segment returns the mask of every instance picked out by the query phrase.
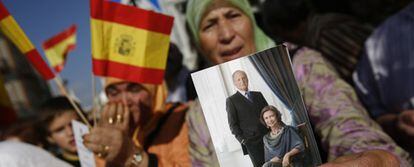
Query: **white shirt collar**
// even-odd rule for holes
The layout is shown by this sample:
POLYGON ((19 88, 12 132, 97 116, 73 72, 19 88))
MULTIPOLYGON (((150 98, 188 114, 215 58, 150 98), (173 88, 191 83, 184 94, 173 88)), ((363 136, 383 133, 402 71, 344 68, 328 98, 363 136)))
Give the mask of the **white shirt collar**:
POLYGON ((246 94, 247 92, 248 94, 249 90, 245 91, 243 91, 238 89, 236 90, 244 96, 247 97, 246 94))

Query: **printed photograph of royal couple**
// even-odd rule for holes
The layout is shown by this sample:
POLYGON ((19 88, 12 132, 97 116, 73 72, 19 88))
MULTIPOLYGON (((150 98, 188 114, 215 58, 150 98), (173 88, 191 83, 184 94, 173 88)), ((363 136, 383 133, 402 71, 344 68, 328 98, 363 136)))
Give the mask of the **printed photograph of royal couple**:
POLYGON ((218 159, 221 166, 271 167, 286 166, 315 166, 321 163, 320 157, 300 92, 293 75, 289 55, 285 46, 281 45, 261 52, 212 67, 192 74, 193 80, 213 142, 218 159))

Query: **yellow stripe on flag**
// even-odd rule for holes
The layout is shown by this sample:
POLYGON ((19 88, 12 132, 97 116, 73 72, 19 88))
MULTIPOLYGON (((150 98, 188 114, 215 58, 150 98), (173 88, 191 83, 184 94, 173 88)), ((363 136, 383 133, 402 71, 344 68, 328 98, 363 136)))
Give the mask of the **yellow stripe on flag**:
POLYGON ((91 19, 92 43, 93 43, 92 52, 93 58, 99 60, 106 60, 124 64, 146 68, 161 69, 165 69, 166 63, 166 56, 168 53, 170 37, 168 35, 137 28, 95 19, 91 19), (103 39, 103 35, 105 32, 105 37, 111 37, 108 39, 103 39))
POLYGON ((33 45, 27 37, 26 35, 12 16, 9 16, 4 19, 0 21, 0 28, 1 30, 4 34, 6 36, 17 46, 19 50, 23 52, 24 54, 32 50, 35 47, 33 45))
POLYGON ((65 61, 65 57, 62 55, 66 54, 67 50, 69 45, 72 45, 76 43, 76 35, 73 35, 68 38, 64 40, 58 44, 50 48, 45 50, 46 57, 47 57, 49 62, 52 67, 57 67, 55 66, 63 65, 65 61))

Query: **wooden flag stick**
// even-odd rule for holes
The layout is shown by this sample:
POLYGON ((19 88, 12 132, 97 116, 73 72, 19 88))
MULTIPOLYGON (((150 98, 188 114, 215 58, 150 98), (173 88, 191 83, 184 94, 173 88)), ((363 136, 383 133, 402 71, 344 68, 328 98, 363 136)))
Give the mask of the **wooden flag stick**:
POLYGON ((54 79, 54 80, 59 88, 62 92, 68 99, 72 105, 75 109, 79 117, 82 119, 83 123, 85 123, 90 129, 91 127, 91 126, 89 122, 81 111, 72 98, 73 97, 70 97, 59 75, 57 74, 55 78, 54 79))
POLYGON ((95 80, 95 78, 93 74, 93 72, 91 76, 92 80, 92 112, 94 127, 97 125, 97 106, 95 101, 96 99, 96 92, 95 83, 96 85, 95 80))

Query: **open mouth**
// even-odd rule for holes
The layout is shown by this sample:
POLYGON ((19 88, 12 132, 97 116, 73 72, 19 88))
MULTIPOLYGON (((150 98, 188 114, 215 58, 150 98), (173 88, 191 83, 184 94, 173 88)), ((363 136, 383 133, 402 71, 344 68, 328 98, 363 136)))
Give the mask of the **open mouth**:
POLYGON ((229 50, 227 50, 221 53, 221 56, 224 57, 231 57, 238 54, 242 49, 244 47, 240 46, 233 49, 229 50))

